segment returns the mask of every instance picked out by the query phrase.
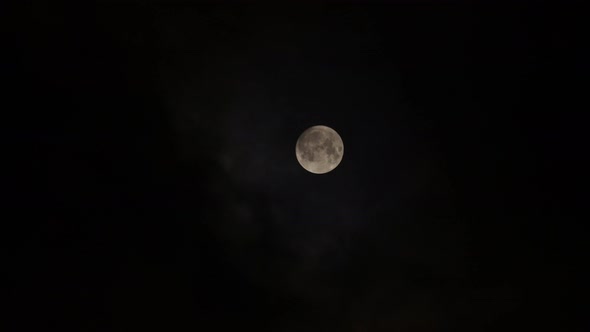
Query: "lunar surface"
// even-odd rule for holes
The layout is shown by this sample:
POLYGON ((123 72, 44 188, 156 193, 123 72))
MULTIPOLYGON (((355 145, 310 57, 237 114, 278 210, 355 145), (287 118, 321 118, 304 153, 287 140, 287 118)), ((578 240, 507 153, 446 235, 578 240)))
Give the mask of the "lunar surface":
POLYGON ((318 125, 309 128, 302 133, 296 143, 296 157, 301 166, 308 171, 315 174, 322 174, 330 172, 339 165, 342 159, 344 151, 343 142, 338 133, 333 129, 326 126, 318 125))

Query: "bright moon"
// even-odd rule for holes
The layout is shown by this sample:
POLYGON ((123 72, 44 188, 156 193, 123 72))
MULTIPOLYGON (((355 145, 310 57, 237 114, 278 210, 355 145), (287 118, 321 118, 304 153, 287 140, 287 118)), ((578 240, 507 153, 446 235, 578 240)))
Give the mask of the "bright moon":
POLYGON ((337 132, 331 128, 321 125, 317 125, 309 128, 302 133, 296 143, 296 157, 301 166, 308 171, 315 174, 322 174, 330 172, 339 165, 342 159, 344 151, 343 142, 341 138, 337 132))

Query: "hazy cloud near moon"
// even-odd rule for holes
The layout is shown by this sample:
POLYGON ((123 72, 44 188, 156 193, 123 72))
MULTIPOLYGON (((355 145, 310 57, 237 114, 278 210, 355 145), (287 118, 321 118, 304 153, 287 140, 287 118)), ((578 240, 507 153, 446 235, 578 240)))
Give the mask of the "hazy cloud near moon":
MULTIPOLYGON (((383 277, 371 282, 375 289, 392 287, 402 282, 401 272, 388 271, 391 266, 408 271, 433 270, 445 260, 445 248, 451 243, 441 243, 441 239, 428 239, 432 245, 422 246, 423 237, 412 221, 412 215, 424 216, 427 212, 418 203, 427 198, 420 186, 433 187, 432 160, 424 159, 425 149, 416 139, 423 136, 418 133, 406 106, 398 104, 390 89, 375 89, 379 82, 368 80, 359 85, 356 79, 361 73, 372 72, 374 76, 391 78, 394 87, 396 74, 392 69, 365 68, 366 61, 333 63, 330 57, 315 60, 312 54, 306 54, 309 64, 303 65, 296 52, 279 52, 266 47, 264 38, 252 39, 249 44, 258 46, 213 54, 206 68, 193 69, 191 59, 184 59, 184 66, 169 69, 171 83, 164 85, 169 92, 168 101, 175 114, 174 122, 178 135, 178 149, 187 163, 208 166, 207 179, 192 186, 204 187, 209 199, 222 207, 212 206, 205 219, 220 242, 226 260, 234 265, 237 271, 253 280, 272 284, 263 286, 310 304, 338 302, 337 293, 349 293, 346 284, 329 284, 330 280, 346 278, 346 269, 364 265, 364 259, 385 260, 390 264, 381 271, 377 264, 367 273, 383 277), (293 146, 303 130, 319 123, 330 123, 346 140, 348 155, 345 167, 327 177, 313 177, 301 169, 293 153, 293 146), (375 163, 375 158, 386 151, 396 163, 375 163), (394 121, 385 121, 381 112, 386 108, 396 109, 394 121), (205 77, 206 84, 191 84, 183 81, 185 77, 205 77), (380 252, 395 246, 395 256, 380 257, 380 252), (174 80, 181 80, 183 89, 173 89, 179 84, 174 80), (366 121, 358 121, 359 114, 364 114, 366 121)), ((362 292, 357 296, 370 298, 377 295, 362 292)), ((340 47, 347 47, 351 42, 347 39, 340 47)), ((365 272, 361 272, 358 281, 363 282, 365 272)), ((317 37, 315 31, 310 33, 311 40, 317 37)))
MULTIPOLYGON (((346 204, 347 201, 362 201, 357 190, 335 192, 336 188, 327 183, 321 184, 314 190, 309 190, 312 183, 302 182, 301 175, 309 178, 309 174, 302 171, 293 153, 293 147, 302 129, 308 128, 298 111, 277 113, 272 110, 282 106, 267 93, 267 87, 253 84, 233 96, 215 128, 219 132, 221 138, 214 152, 216 161, 229 183, 222 191, 231 191, 223 195, 232 195, 227 211, 229 217, 219 229, 219 236, 226 239, 236 249, 229 251, 236 263, 252 274, 261 273, 257 267, 261 253, 251 248, 270 240, 273 250, 291 258, 280 263, 271 260, 267 264, 276 264, 271 270, 273 279, 284 287, 284 291, 305 298, 317 298, 322 292, 316 276, 346 264, 347 251, 354 235, 362 225, 361 208, 358 204, 346 204)), ((354 188, 355 182, 351 181, 344 186, 354 188)))
MULTIPOLYGON (((383 217, 384 209, 397 224, 403 220, 404 216, 396 216, 395 199, 408 190, 402 186, 388 189, 385 197, 377 196, 365 188, 383 181, 374 182, 370 173, 356 168, 360 172, 341 181, 337 175, 319 179, 301 171, 293 152, 293 146, 302 130, 316 124, 338 120, 339 112, 325 112, 322 119, 315 119, 319 106, 310 107, 294 100, 287 83, 275 80, 267 73, 250 70, 238 64, 233 64, 227 82, 237 82, 233 85, 222 85, 223 94, 209 94, 209 87, 194 86, 174 98, 173 108, 177 110, 176 125, 179 131, 180 149, 188 160, 196 160, 217 171, 205 183, 223 204, 223 218, 215 219, 213 225, 217 236, 224 244, 228 258, 246 275, 258 280, 266 280, 259 275, 265 274, 285 292, 302 299, 314 302, 322 297, 328 302, 331 294, 319 276, 329 276, 353 264, 350 259, 363 243, 359 236, 368 227, 374 227, 371 220, 383 217)), ((359 162, 360 158, 370 158, 380 149, 380 145, 371 145, 374 139, 370 135, 347 141, 347 147, 353 147, 357 153, 338 174, 342 175, 355 170, 355 166, 372 164, 359 162)), ((406 238, 387 238, 384 242, 413 247, 405 231, 406 238)), ((371 125, 377 132, 384 133, 378 118, 355 129, 367 132, 362 126, 371 125)), ((388 150, 396 153, 396 146, 387 146, 388 150)), ((408 258, 415 261, 422 259, 414 255, 408 258)), ((338 130, 348 130, 335 124, 338 130)), ((417 253, 425 258, 429 253, 417 253)), ((393 172, 391 176, 396 179, 397 173, 393 172)), ((381 97, 372 95, 374 101, 381 97)), ((404 133, 400 130, 393 133, 404 133)))

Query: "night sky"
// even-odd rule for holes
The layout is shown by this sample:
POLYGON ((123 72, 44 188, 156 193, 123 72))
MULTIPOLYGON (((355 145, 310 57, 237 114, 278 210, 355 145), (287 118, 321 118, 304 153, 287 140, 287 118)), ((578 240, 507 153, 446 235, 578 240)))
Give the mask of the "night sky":
POLYGON ((587 302, 580 273, 588 263, 582 213, 589 196, 582 194, 588 156, 586 115, 590 73, 586 13, 583 7, 542 3, 494 6, 403 1, 377 4, 274 6, 161 4, 135 1, 89 5, 23 5, 8 11, 2 70, 10 86, 4 89, 4 164, 9 166, 4 183, 8 258, 4 265, 11 308, 22 314, 7 331, 349 331, 588 331, 587 302), (334 171, 320 176, 304 171, 295 158, 295 141, 304 130, 318 124, 336 129, 345 143, 344 159, 334 171))

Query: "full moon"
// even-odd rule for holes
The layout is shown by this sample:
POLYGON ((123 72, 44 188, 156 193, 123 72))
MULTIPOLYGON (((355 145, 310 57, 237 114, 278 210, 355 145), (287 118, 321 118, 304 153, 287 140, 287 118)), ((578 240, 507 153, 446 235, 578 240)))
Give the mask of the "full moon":
POLYGON ((341 138, 337 132, 331 128, 321 125, 317 125, 309 128, 302 133, 298 139, 296 145, 296 157, 301 166, 308 171, 315 174, 324 174, 330 172, 339 165, 342 159, 344 151, 343 142, 341 138))

